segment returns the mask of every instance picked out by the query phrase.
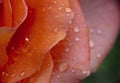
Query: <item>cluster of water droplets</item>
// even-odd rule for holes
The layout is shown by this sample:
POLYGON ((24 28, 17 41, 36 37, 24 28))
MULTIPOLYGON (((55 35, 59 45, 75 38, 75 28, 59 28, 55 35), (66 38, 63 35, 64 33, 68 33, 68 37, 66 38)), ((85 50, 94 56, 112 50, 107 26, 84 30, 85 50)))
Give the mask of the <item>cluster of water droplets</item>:
MULTIPOLYGON (((101 56, 101 54, 98 48, 99 47, 101 47, 96 45, 94 37, 92 37, 92 35, 95 36, 93 35, 100 36, 102 35, 102 30, 98 29, 89 28, 91 29, 89 30, 91 35, 90 37, 89 44, 90 47, 93 52, 93 49, 95 53, 98 58, 102 57, 101 56), (97 48, 97 49, 96 50, 96 48, 97 48)), ((94 53, 93 54, 94 56, 94 53)))

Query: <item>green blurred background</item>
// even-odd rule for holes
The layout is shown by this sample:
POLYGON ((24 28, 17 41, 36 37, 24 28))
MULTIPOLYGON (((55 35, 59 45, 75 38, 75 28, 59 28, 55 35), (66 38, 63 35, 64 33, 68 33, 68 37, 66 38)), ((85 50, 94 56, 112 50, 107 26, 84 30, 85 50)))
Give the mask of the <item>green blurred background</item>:
POLYGON ((81 83, 120 83, 120 33, 119 35, 114 46, 112 50, 109 54, 107 58, 106 58, 97 72, 93 74, 89 77, 82 81, 84 82, 81 83))

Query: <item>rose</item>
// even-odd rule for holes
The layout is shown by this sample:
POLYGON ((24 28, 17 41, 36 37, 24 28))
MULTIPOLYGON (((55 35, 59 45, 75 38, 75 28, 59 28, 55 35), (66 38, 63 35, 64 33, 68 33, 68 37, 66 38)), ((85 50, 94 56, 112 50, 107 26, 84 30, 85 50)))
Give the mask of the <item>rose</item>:
POLYGON ((9 42, 9 41, 14 33, 15 33, 16 30, 19 26, 24 20, 26 18, 27 12, 27 8, 23 0, 22 1, 18 1, 12 0, 11 1, 7 0, 3 0, 2 2, 1 0, 0 6, 1 10, 0 11, 1 11, 0 26, 1 27, 0 30, 0 41, 1 39, 0 44, 1 48, 0 53, 0 57, 1 55, 0 60, 0 67, 6 63, 7 59, 6 53, 5 51, 6 47, 9 42), (16 8, 16 6, 19 6, 19 8, 16 8))
MULTIPOLYGON (((46 1, 38 1, 40 0, 32 1, 28 0, 24 1, 25 0, 21 1, 22 0, 18 1, 10 1, 10 2, 14 11, 14 8, 17 2, 24 4, 25 8, 26 6, 28 7, 24 10, 28 12, 26 19, 24 19, 24 22, 19 26, 14 26, 18 28, 8 45, 7 49, 8 56, 8 60, 6 64, 3 68, 4 69, 1 73, 1 79, 3 83, 9 82, 10 83, 17 82, 22 80, 26 78, 32 76, 30 77, 34 76, 34 78, 39 78, 41 75, 40 73, 40 76, 36 76, 35 72, 41 72, 42 68, 44 68, 45 67, 41 67, 45 57, 49 57, 47 59, 49 60, 48 63, 50 63, 50 67, 48 72, 46 75, 45 68, 43 73, 44 75, 45 73, 45 80, 42 81, 46 81, 47 77, 49 79, 51 74, 52 70, 51 71, 52 65, 51 57, 49 54, 48 56, 46 55, 49 50, 56 44, 65 37, 66 33, 66 31, 69 25, 69 21, 71 21, 73 17, 73 13, 71 9, 70 11, 70 6, 68 1, 67 0, 63 2, 59 1, 57 1, 57 3, 52 0, 46 1), (63 8, 59 11, 58 12, 59 7, 61 7, 63 8), (50 5, 52 8, 52 9, 49 7, 50 5), (63 4, 65 5, 60 5, 63 4), (45 12, 44 10, 45 7, 45 12), (48 4, 49 2, 49 6, 48 4), (54 21, 55 19, 55 23, 54 21)), ((15 20, 15 24, 16 23, 16 19, 13 18, 15 17, 13 16, 17 14, 12 13, 12 20, 15 20)), ((20 8, 21 10, 21 6, 17 5, 19 9, 20 8)), ((35 79, 34 83, 35 81, 36 83, 37 79, 35 79)), ((47 63, 48 62, 46 60, 45 63, 47 63)), ((14 24, 14 21, 13 22, 12 24, 14 24)), ((19 19, 21 19, 20 16, 19 19)), ((48 65, 47 69, 49 67, 48 65)), ((42 80, 41 78, 40 82, 42 80)))
MULTIPOLYGON (((71 6, 69 6, 69 4, 67 0, 63 2, 59 1, 53 3, 53 1, 51 0, 51 3, 49 0, 47 1, 32 1, 26 0, 26 4, 28 8, 28 12, 27 17, 23 23, 19 26, 19 28, 12 39, 9 45, 8 46, 8 55, 9 57, 7 65, 4 67, 5 69, 2 73, 2 81, 5 82, 16 82, 16 81, 24 79, 22 82, 32 82, 30 83, 37 82, 41 82, 43 83, 49 80, 52 71, 53 65, 52 61, 50 57, 50 54, 53 56, 54 64, 55 67, 54 72, 55 73, 52 78, 52 83, 56 82, 55 80, 59 81, 59 79, 58 79, 61 74, 62 78, 60 79, 73 82, 72 80, 76 78, 74 78, 70 80, 66 80, 70 78, 71 78, 76 71, 80 73, 77 74, 81 79, 89 74, 89 55, 88 34, 86 26, 81 10, 80 10, 77 2, 75 1, 70 0, 71 6), (71 23, 72 18, 73 18, 73 22, 70 29, 68 29, 68 31, 67 35, 65 39, 59 43, 57 42, 64 38, 67 29, 64 27, 68 27, 70 25, 67 23, 71 23), (67 54, 65 53, 68 52, 69 56, 65 57, 63 57, 67 54), (68 78, 64 77, 66 75, 70 75, 68 78), (73 39, 71 38, 75 39, 75 41, 70 40, 68 39, 73 39), (57 44, 53 49, 52 46, 53 47, 56 43, 57 44), (65 5, 61 7, 60 5, 63 4, 65 5), (47 25, 51 25, 51 28, 47 28, 50 27, 47 25), (73 45, 77 47, 76 48, 72 47, 73 45), (51 48, 51 53, 48 52, 51 48), (80 55, 78 56, 75 55, 79 53, 80 55), (69 49, 67 45, 71 46, 69 49), (82 17, 78 17, 79 14, 82 17), (75 33, 71 32, 75 30, 75 33), (43 62, 43 60, 45 56, 45 60, 43 62), (73 59, 75 60, 70 60, 69 58, 73 59), (74 19, 73 16, 73 11, 74 13, 74 19), (46 65, 44 64, 50 64, 48 65, 44 66, 46 65), (58 71, 59 68, 61 72, 58 71), (58 11, 58 9, 60 10, 62 11, 58 11), (77 46, 79 46, 79 50, 78 48, 77 46), (83 51, 83 47, 85 48, 83 51), (56 56, 56 54, 58 55, 60 56, 56 56), (56 80, 56 76, 58 77, 56 80), (48 53, 46 56, 47 51, 48 53), (26 79, 24 78, 29 77, 26 79), (53 21, 56 20, 55 22, 53 21), (85 57, 82 56, 84 55, 85 57)), ((15 2, 16 1, 11 1, 11 3, 15 2)), ((16 14, 13 14, 13 18, 14 16, 16 14)))
MULTIPOLYGON (((120 22, 118 21, 120 21, 119 16, 119 10, 116 8, 118 8, 117 1, 114 1, 110 0, 105 2, 104 0, 95 1, 95 0, 90 1, 88 0, 80 0, 81 7, 83 8, 84 15, 85 15, 89 30, 90 30, 90 37, 91 57, 90 64, 91 62, 90 66, 91 72, 95 72, 98 68, 103 60, 105 58, 107 54, 110 50, 119 31, 120 22), (114 23, 113 21, 114 19, 114 23), (111 33, 111 37, 110 35, 111 33), (113 11, 115 12, 112 12, 113 11), (107 40, 109 41, 106 41, 107 40)), ((76 81, 75 76, 68 76, 66 75, 67 76, 65 79, 65 75, 62 74, 60 74, 62 78, 59 80, 63 79, 61 80, 66 80, 67 83, 76 83, 80 81, 76 81), (70 80, 67 80, 68 79, 70 80)), ((88 73, 90 72, 84 71, 83 70, 84 75, 88 73)), ((57 79, 54 75, 53 80, 53 82, 55 78, 57 79)), ((72 51, 76 52, 76 50, 72 49, 72 51)), ((76 58, 80 60, 82 59, 76 58)), ((77 53, 80 54, 80 53, 81 52, 77 53)), ((60 54, 59 52, 58 54, 60 54)), ((70 50, 71 52, 71 49, 70 50)))

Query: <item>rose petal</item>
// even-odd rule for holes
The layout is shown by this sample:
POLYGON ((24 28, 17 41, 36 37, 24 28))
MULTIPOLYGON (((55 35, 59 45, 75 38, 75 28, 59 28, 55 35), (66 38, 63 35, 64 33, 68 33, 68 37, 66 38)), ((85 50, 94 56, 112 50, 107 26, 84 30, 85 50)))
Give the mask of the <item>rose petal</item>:
POLYGON ((94 72, 96 71, 104 59, 105 58, 112 47, 114 43, 116 38, 119 31, 120 20, 120 16, 119 9, 118 10, 119 5, 118 5, 116 0, 90 0, 92 1, 86 0, 80 0, 82 6, 86 19, 88 26, 90 30, 90 38, 91 54, 91 71, 94 72))
POLYGON ((10 40, 10 39, 14 33, 15 31, 15 29, 7 28, 0 28, 0 70, 2 66, 6 64, 8 58, 7 55, 6 48, 10 40))
POLYGON ((11 27, 12 23, 12 12, 11 7, 10 0, 3 0, 2 4, 1 2, 0 5, 0 27, 11 27))
MULTIPOLYGON (((26 8, 24 0, 21 1, 21 0, 18 2, 20 6, 21 4, 22 6, 22 8, 20 7, 16 8, 17 11, 15 11, 15 7, 19 6, 17 4, 17 2, 16 4, 14 0, 14 4, 12 1, 11 3, 12 3, 11 5, 10 2, 6 0, 5 0, 1 3, 3 3, 1 7, 2 13, 1 18, 2 16, 1 21, 3 22, 0 22, 1 23, 0 26, 5 26, 3 27, 0 27, 0 45, 1 49, 0 52, 1 50, 0 55, 0 67, 4 65, 7 61, 7 59, 6 48, 11 38, 15 32, 17 28, 13 29, 11 29, 12 20, 16 20, 15 21, 18 19, 24 20, 26 15, 27 15, 27 8, 26 8), (17 12, 21 10, 18 9, 22 9, 23 10, 21 12, 17 12), (12 9, 11 11, 11 6, 12 5, 12 9), (5 27, 6 26, 10 26, 9 27, 5 27), (11 14, 12 12, 12 16, 11 14), (6 18, 7 17, 9 18, 6 18)), ((17 26, 15 27, 18 27, 18 23, 17 26)), ((14 24, 13 25, 14 27, 14 24)))
POLYGON ((28 15, 26 19, 22 25, 19 28, 15 34, 9 45, 8 50, 9 59, 6 68, 3 72, 7 73, 7 77, 6 74, 2 76, 3 83, 9 82, 11 83, 19 81, 30 76, 36 72, 42 64, 42 62, 44 58, 46 53, 57 43, 65 37, 66 31, 68 27, 69 23, 69 21, 71 21, 73 17, 73 13, 72 11, 66 12, 65 10, 70 7, 69 4, 70 3, 66 0, 64 2, 64 3, 60 0, 56 2, 53 1, 55 0, 43 0, 45 1, 35 0, 37 1, 26 0, 26 2, 28 6, 28 15), (58 10, 59 8, 60 6, 62 9, 63 10, 58 10), (12 77, 13 74, 15 74, 15 77, 12 77), (14 47, 14 50, 9 48, 11 48, 14 47), (44 10, 45 7, 45 12, 44 10), (52 10, 51 8, 52 6, 52 10), (63 4, 65 5, 62 5, 63 4), (70 16, 67 16, 68 15, 70 16))
POLYGON ((49 83, 49 82, 51 75, 53 67, 53 63, 50 53, 48 53, 45 58, 41 67, 40 70, 39 70, 34 74, 30 77, 20 82, 23 83, 41 83, 39 82, 44 83, 49 83))
POLYGON ((26 0, 10 0, 12 9, 12 27, 17 27, 21 25, 19 24, 23 24, 22 23, 25 19, 27 15, 27 7, 25 1, 26 0))
POLYGON ((82 79, 89 75, 90 74, 89 63, 90 58, 89 45, 89 36, 88 29, 85 22, 84 17, 81 10, 79 5, 77 1, 78 0, 69 0, 71 4, 71 6, 75 14, 75 16, 71 25, 71 26, 68 31, 67 36, 64 40, 60 41, 60 43, 55 46, 51 51, 55 65, 53 77, 52 76, 51 83, 61 82, 59 83, 75 83, 79 82, 78 79, 82 79))

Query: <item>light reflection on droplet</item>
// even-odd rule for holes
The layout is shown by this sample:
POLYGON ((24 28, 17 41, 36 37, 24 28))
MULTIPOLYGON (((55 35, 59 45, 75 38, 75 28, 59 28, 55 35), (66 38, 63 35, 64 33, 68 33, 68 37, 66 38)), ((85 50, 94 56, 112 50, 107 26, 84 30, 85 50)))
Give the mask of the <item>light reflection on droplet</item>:
POLYGON ((65 51, 68 52, 69 50, 69 48, 66 48, 65 51))
POLYGON ((67 12, 71 12, 72 11, 71 8, 66 8, 65 11, 67 12))
POLYGON ((90 73, 90 71, 83 70, 85 71, 81 72, 86 75, 89 75, 90 73))
POLYGON ((24 38, 26 39, 24 40, 29 41, 29 38, 27 37, 24 38))
POLYGON ((71 72, 74 73, 75 71, 73 68, 71 72))
POLYGON ((21 72, 20 76, 24 76, 25 74, 25 72, 21 72))
POLYGON ((99 28, 97 31, 98 34, 102 34, 102 32, 99 28))
POLYGON ((80 31, 79 27, 75 27, 74 30, 75 32, 79 32, 80 31))
POLYGON ((57 78, 60 78, 60 75, 57 75, 57 78))
POLYGON ((11 77, 15 77, 15 74, 12 74, 11 77))
POLYGON ((59 67, 59 71, 63 72, 67 70, 68 66, 68 64, 64 62, 60 64, 59 67))
POLYGON ((77 36, 75 39, 75 41, 79 41, 80 40, 77 36))
POLYGON ((52 6, 49 6, 48 8, 49 10, 52 9, 52 6))
POLYGON ((97 53, 97 57, 100 58, 101 56, 101 54, 99 53, 97 53))
POLYGON ((92 49, 95 45, 95 44, 94 40, 90 40, 89 43, 89 44, 92 49))

